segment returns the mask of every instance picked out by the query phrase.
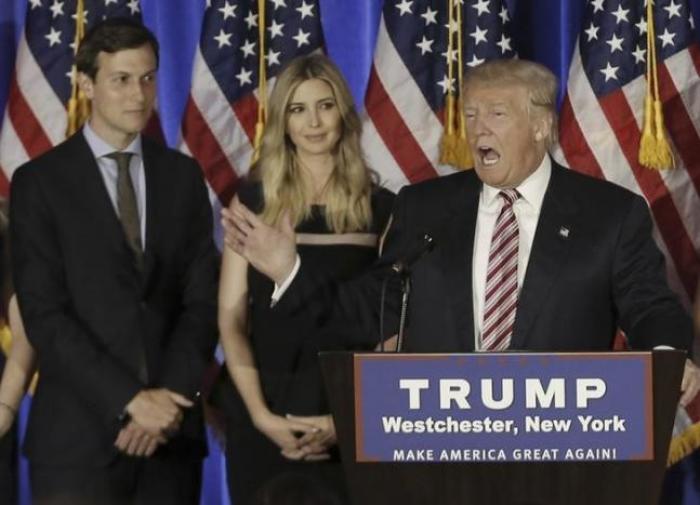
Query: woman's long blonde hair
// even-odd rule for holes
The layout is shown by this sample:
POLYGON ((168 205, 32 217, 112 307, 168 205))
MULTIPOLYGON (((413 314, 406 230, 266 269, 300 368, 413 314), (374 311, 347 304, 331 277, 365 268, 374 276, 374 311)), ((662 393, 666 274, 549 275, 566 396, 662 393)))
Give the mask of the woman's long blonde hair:
POLYGON ((279 74, 269 101, 268 117, 262 142, 259 160, 251 167, 251 173, 261 181, 264 195, 263 220, 270 224, 277 224, 286 211, 289 215, 292 225, 296 226, 310 215, 312 195, 308 194, 294 146, 286 132, 288 105, 299 84, 310 79, 319 79, 327 83, 332 90, 341 118, 341 135, 333 153, 334 159, 334 169, 324 191, 325 219, 330 229, 337 233, 366 230, 371 222, 371 208, 370 201, 373 176, 364 163, 360 146, 361 123, 348 88, 338 69, 327 57, 318 54, 296 58, 279 74))

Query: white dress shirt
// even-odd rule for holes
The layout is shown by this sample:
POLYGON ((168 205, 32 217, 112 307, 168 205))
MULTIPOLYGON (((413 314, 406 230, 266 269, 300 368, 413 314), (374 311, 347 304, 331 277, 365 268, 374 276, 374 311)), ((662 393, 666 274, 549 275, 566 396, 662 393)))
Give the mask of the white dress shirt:
MULTIPOLYGON (((495 225, 504 200, 499 196, 500 189, 484 184, 479 199, 474 241, 472 269, 472 292, 475 333, 474 350, 480 350, 480 336, 483 323, 483 311, 485 300, 486 277, 491 239, 495 225)), ((516 188, 521 196, 513 205, 514 214, 518 223, 519 234, 517 279, 519 292, 524 279, 543 200, 551 175, 551 162, 549 157, 545 156, 539 167, 516 188)))
POLYGON ((145 172, 143 164, 143 156, 141 134, 137 136, 126 148, 120 151, 106 142, 90 127, 89 122, 86 122, 82 131, 96 161, 102 177, 109 197, 117 216, 119 216, 117 204, 117 178, 118 170, 117 161, 106 156, 117 151, 131 153, 129 171, 135 193, 140 224, 141 242, 145 250, 146 204, 146 189, 145 172))

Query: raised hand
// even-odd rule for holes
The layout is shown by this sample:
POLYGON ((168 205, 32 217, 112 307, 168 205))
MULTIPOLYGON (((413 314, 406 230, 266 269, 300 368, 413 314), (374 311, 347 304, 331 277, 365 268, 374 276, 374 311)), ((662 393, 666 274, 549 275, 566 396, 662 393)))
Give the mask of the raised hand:
POLYGON ((225 242, 230 248, 243 257, 255 268, 279 285, 285 281, 293 269, 296 259, 296 238, 294 230, 286 214, 278 227, 268 225, 246 207, 235 197, 228 209, 222 209, 222 217, 221 221, 225 231, 225 242))

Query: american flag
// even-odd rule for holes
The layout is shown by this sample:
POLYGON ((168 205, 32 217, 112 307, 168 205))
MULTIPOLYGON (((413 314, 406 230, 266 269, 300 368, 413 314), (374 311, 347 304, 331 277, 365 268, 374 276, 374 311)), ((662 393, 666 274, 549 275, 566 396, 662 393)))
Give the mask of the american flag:
MULTIPOLYGON (((457 58, 457 54, 448 55, 448 2, 423 0, 385 0, 365 102, 366 117, 364 122, 363 145, 368 164, 379 173, 388 187, 396 190, 402 185, 453 172, 452 168, 438 163, 440 141, 443 128, 443 113, 447 91, 456 89, 456 71, 451 82, 447 72, 447 57, 457 58)), ((462 5, 463 61, 465 68, 496 58, 515 57, 514 42, 510 34, 510 14, 502 0, 454 0, 462 5)))
MULTIPOLYGON (((258 24, 260 20, 256 2, 249 0, 215 0, 207 2, 199 45, 195 55, 192 84, 183 119, 180 149, 196 158, 202 167, 209 185, 222 204, 227 204, 235 190, 237 179, 247 172, 252 158, 258 102, 257 96, 259 57, 258 24)), ((323 43, 318 2, 314 0, 268 0, 266 4, 265 21, 266 28, 265 56, 269 90, 274 84, 274 77, 287 62, 297 56, 319 50, 323 43)))
POLYGON ((646 87, 645 71, 649 53, 646 42, 647 28, 644 1, 587 1, 585 17, 570 69, 568 87, 561 111, 561 148, 568 164, 573 168, 617 183, 645 197, 649 204, 655 223, 655 239, 667 258, 669 281, 687 305, 693 297, 700 268, 700 115, 700 49, 693 38, 693 21, 686 0, 657 0, 653 3, 660 92, 669 136, 678 168, 672 170, 656 171, 641 166, 637 160, 646 87))
MULTIPOLYGON (((671 285, 687 305, 694 297, 700 266, 700 145, 700 49, 693 38, 693 19, 685 0, 654 0, 654 13, 659 85, 668 134, 674 151, 677 166, 674 170, 654 171, 639 165, 638 158, 646 86, 645 69, 648 62, 646 2, 592 0, 587 3, 583 26, 571 64, 567 91, 560 114, 561 152, 572 168, 615 182, 643 196, 649 204, 655 224, 655 240, 667 258, 667 271, 671 285)), ((686 409, 679 409, 674 434, 682 439, 683 431, 700 419, 700 396, 686 409)), ((683 446, 685 450, 692 449, 692 444, 683 446)))
MULTIPOLYGON (((66 106, 71 94, 71 70, 74 57, 75 19, 77 0, 29 0, 24 30, 19 41, 14 72, 11 80, 9 94, 0 133, 0 195, 8 195, 8 183, 14 170, 23 163, 39 155, 64 140, 67 124, 67 113, 66 106)), ((97 21, 113 16, 130 17, 142 22, 139 0, 85 0, 84 4, 88 29, 97 21)), ((159 127, 151 127, 158 131, 159 127)))

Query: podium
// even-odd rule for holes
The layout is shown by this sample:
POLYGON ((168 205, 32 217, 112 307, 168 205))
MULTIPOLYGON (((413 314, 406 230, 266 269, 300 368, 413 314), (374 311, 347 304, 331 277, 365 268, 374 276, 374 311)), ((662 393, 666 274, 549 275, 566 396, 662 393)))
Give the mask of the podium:
MULTIPOLYGON (((321 353, 321 366, 335 423, 340 450, 353 505, 461 505, 468 504, 491 505, 658 505, 685 359, 685 353, 678 351, 655 351, 650 353, 653 400, 650 410, 653 416, 653 460, 596 461, 410 462, 357 462, 356 457, 355 408, 359 405, 355 390, 359 388, 355 372, 355 357, 353 353, 337 352, 321 353)), ((402 355, 414 359, 417 355, 402 355)))

